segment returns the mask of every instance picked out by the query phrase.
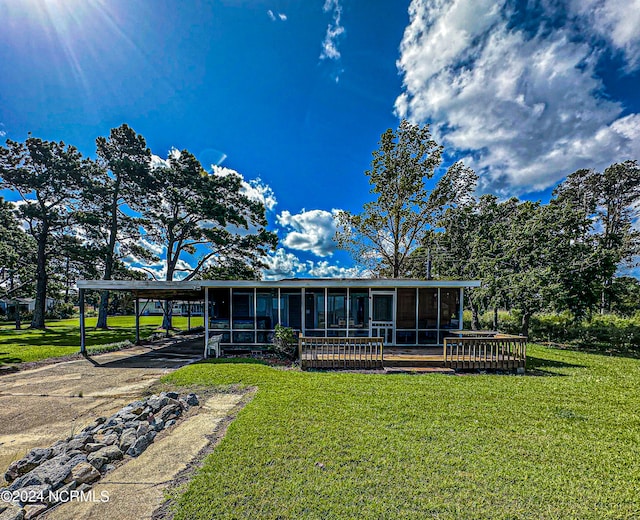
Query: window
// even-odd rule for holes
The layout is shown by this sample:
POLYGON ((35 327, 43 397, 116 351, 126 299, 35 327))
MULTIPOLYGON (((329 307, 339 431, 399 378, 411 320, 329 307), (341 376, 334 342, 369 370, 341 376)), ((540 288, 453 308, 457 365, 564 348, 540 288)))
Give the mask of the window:
POLYGON ((416 329, 416 289, 398 289, 397 294, 397 307, 396 326, 400 329, 416 329))
POLYGON ((324 289, 307 289, 305 293, 305 334, 316 336, 324 336, 325 322, 325 293, 324 289), (311 331, 317 331, 311 335, 311 331))
MULTIPOLYGON (((256 294, 256 321, 257 329, 269 330, 273 330, 278 322, 278 300, 277 289, 270 289, 266 290, 259 290, 256 294)), ((259 342, 268 342, 266 340, 259 342)))
POLYGON ((438 289, 426 288, 428 289, 419 289, 418 323, 418 328, 425 329, 437 328, 438 296, 438 289))
POLYGON ((460 328, 459 312, 460 300, 460 289, 441 289, 440 300, 440 329, 456 329, 460 328))
POLYGON ((209 289, 210 321, 210 329, 229 329, 230 323, 229 321, 230 317, 230 293, 229 289, 209 289))
POLYGON ((231 292, 233 293, 232 303, 233 329, 255 329, 254 312, 254 290, 239 290, 235 289, 231 292))
POLYGON ((349 293, 349 328, 362 329, 368 329, 369 325, 369 295, 367 289, 351 289, 349 293))
POLYGON ((346 328, 346 289, 330 289, 328 292, 327 302, 328 326, 330 328, 346 328))
POLYGON ((300 331, 302 327, 302 301, 301 290, 290 289, 280 291, 280 318, 283 326, 292 328, 300 331))

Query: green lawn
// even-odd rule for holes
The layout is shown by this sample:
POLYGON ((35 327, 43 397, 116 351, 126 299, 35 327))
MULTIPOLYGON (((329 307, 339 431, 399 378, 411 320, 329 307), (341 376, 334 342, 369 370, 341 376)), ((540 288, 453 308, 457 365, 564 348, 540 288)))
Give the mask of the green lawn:
POLYGON ((640 518, 640 360, 556 350, 533 345, 530 349, 528 376, 496 375, 382 375, 285 371, 257 364, 205 363, 187 366, 165 377, 166 382, 181 385, 202 385, 225 388, 234 385, 258 387, 257 394, 230 426, 226 435, 177 501, 176 519, 247 518, 291 519, 404 518, 472 519, 555 518, 569 519, 640 518))
MULTIPOLYGON (((13 324, 6 323, 0 324, 0 364, 18 363, 36 361, 48 358, 59 357, 78 352, 80 343, 79 318, 64 320, 48 321, 46 330, 34 330, 28 329, 28 323, 24 325, 23 330, 16 331, 13 324)), ((95 330, 96 318, 86 318, 87 336, 88 351, 99 349, 101 346, 135 339, 135 318, 131 316, 117 316, 108 318, 109 330, 95 330)), ((141 326, 140 334, 142 338, 149 336, 161 325, 162 316, 142 316, 140 320, 141 326)), ((173 317, 173 323, 176 328, 187 329, 187 317, 173 317)), ((194 317, 191 321, 192 327, 201 326, 203 322, 203 317, 194 317)))

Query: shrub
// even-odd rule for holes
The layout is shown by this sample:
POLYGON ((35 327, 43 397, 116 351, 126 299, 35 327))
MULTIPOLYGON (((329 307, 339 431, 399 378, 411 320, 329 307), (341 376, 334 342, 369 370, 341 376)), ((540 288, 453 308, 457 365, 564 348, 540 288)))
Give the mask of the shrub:
POLYGON ((289 359, 294 360, 298 357, 298 347, 296 339, 296 334, 292 328, 282 326, 278 323, 275 328, 273 350, 279 354, 289 359))

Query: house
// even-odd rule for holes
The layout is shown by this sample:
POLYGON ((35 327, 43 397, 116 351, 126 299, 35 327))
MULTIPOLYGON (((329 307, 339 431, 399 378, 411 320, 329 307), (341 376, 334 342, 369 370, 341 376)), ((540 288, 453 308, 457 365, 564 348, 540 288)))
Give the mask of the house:
POLYGON ((450 331, 462 328, 464 288, 480 286, 479 281, 433 281, 398 279, 285 279, 277 281, 211 280, 183 282, 129 281, 78 281, 78 289, 102 289, 132 291, 137 300, 139 312, 143 312, 141 301, 171 299, 176 302, 197 302, 204 305, 204 311, 208 318, 205 325, 208 330, 222 335, 222 345, 271 345, 276 324, 293 328, 303 336, 332 338, 347 337, 383 337, 385 345, 395 345, 421 347, 442 345, 450 331))
MULTIPOLYGON (((17 302, 21 314, 34 312, 35 306, 35 298, 6 298, 4 299, 0 299, 0 313, 6 316, 10 319, 12 319, 14 315, 16 304, 17 302)), ((56 300, 52 298, 46 298, 46 310, 48 311, 52 310, 55 305, 56 300)))
POLYGON ((81 352, 85 352, 84 290, 130 291, 136 300, 136 341, 139 341, 140 300, 170 300, 176 302, 198 302, 203 307, 205 328, 204 342, 206 354, 212 344, 216 354, 235 348, 254 350, 273 344, 276 324, 294 329, 298 335, 299 358, 303 368, 374 368, 407 367, 420 368, 524 370, 526 362, 526 338, 501 334, 495 331, 463 331, 464 289, 481 286, 479 281, 431 281, 403 279, 284 279, 279 281, 214 280, 180 282, 138 281, 79 281, 81 340, 81 352))

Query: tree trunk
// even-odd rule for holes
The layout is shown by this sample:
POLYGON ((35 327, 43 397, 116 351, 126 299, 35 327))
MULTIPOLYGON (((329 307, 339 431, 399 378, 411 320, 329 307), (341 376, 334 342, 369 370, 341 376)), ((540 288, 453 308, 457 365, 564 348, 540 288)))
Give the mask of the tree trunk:
POLYGON ((529 333, 529 329, 531 313, 529 312, 524 312, 522 317, 521 328, 521 334, 528 337, 529 333))
POLYGON ((163 315, 163 321, 162 328, 166 329, 167 335, 168 337, 169 332, 172 328, 172 316, 173 302, 169 300, 165 300, 165 307, 163 315))
MULTIPOLYGON (((102 280, 112 280, 116 242, 118 230, 118 198, 120 183, 120 178, 118 177, 115 184, 113 200, 111 204, 111 226, 107 252, 105 260, 105 272, 102 280)), ((101 291, 100 302, 97 324, 95 328, 107 329, 107 316, 109 291, 101 291)))
POLYGON ((47 289, 48 277, 46 269, 46 237, 48 233, 48 229, 44 226, 38 241, 37 260, 36 287, 36 296, 33 316, 30 327, 36 329, 45 329, 45 320, 47 289))
POLYGON ((96 329, 107 329, 107 316, 109 295, 109 291, 100 291, 100 300, 99 305, 98 318, 96 326, 96 329))
POLYGON ((499 323, 498 322, 498 309, 499 308, 495 307, 493 309, 493 322, 492 327, 495 332, 496 330, 497 332, 499 323))
POLYGON ((471 326, 472 330, 480 330, 479 310, 477 305, 473 304, 471 305, 472 309, 472 319, 471 326))

